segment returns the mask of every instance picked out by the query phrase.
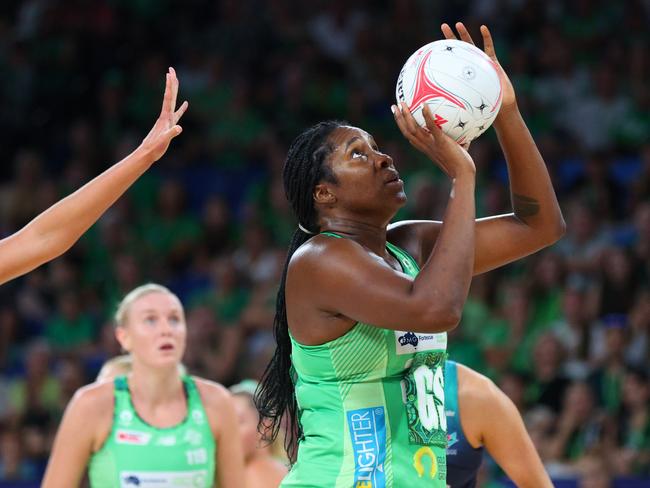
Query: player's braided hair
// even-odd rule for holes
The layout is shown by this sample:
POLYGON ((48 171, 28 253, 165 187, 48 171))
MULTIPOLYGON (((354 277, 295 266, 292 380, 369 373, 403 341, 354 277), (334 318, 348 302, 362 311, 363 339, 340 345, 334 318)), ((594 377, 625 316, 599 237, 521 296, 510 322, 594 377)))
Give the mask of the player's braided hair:
POLYGON ((292 464, 295 460, 298 442, 302 436, 302 429, 297 418, 298 408, 295 396, 295 374, 291 362, 291 344, 289 336, 285 298, 285 288, 288 265, 293 253, 311 237, 319 232, 318 218, 313 199, 313 189, 321 180, 336 184, 336 179, 326 162, 334 147, 327 140, 336 128, 347 124, 337 121, 326 121, 318 124, 306 130, 295 139, 289 149, 283 172, 285 194, 301 226, 313 234, 298 229, 294 232, 289 248, 277 296, 274 324, 274 335, 277 346, 273 356, 265 371, 255 396, 255 403, 260 415, 260 422, 258 428, 266 441, 271 442, 276 438, 282 426, 282 418, 286 415, 287 429, 284 445, 292 464))

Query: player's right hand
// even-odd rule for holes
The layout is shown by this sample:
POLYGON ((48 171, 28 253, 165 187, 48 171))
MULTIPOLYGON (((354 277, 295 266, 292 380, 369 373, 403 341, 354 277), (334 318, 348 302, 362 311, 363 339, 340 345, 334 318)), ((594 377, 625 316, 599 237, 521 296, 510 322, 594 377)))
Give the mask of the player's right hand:
POLYGON ((417 149, 424 153, 444 171, 450 178, 456 178, 464 174, 475 174, 476 170, 474 163, 467 150, 448 136, 436 125, 430 109, 426 103, 423 108, 423 114, 426 124, 425 128, 420 126, 414 118, 406 104, 402 102, 398 105, 393 105, 392 109, 397 124, 404 137, 417 149))
POLYGON ((140 148, 149 153, 155 162, 160 159, 166 151, 172 139, 182 132, 182 127, 177 123, 188 108, 188 102, 184 101, 182 105, 176 110, 175 109, 177 98, 179 83, 174 69, 170 67, 166 77, 166 84, 162 106, 160 115, 149 133, 142 142, 140 148))

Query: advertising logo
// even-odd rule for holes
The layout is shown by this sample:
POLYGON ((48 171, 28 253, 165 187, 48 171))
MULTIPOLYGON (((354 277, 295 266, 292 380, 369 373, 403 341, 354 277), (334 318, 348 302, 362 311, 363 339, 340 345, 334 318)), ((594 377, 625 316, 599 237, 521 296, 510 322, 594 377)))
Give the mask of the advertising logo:
POLYGON ((164 435, 159 437, 156 441, 156 445, 169 447, 177 445, 176 444, 177 439, 175 435, 164 435))
POLYGON ((116 433, 116 443, 120 444, 143 445, 147 445, 151 439, 151 435, 147 433, 129 430, 119 429, 116 433))
POLYGON ((447 437, 448 439, 447 447, 450 447, 454 445, 458 442, 458 439, 457 432, 451 432, 453 433, 448 433, 447 437))
POLYGON ((196 409, 192 411, 192 418, 195 423, 199 424, 203 424, 205 421, 205 417, 202 411, 197 409, 196 409))
POLYGON ((133 413, 128 410, 122 410, 119 415, 119 419, 120 423, 121 423, 128 426, 133 420, 133 413))
POLYGON ((189 444, 194 446, 199 445, 202 443, 202 437, 203 437, 201 433, 197 431, 192 429, 188 429, 185 434, 183 438, 183 441, 189 444))
POLYGON ((208 472, 205 470, 195 470, 191 471, 171 471, 149 472, 137 471, 139 472, 120 472, 121 488, 131 488, 135 487, 142 488, 160 488, 175 487, 196 488, 206 486, 208 472))
POLYGON ((424 462, 423 458, 430 458, 431 467, 429 471, 429 475, 432 480, 435 476, 438 470, 438 466, 435 454, 431 448, 427 446, 428 447, 422 447, 415 452, 413 460, 413 465, 419 476, 421 478, 425 475, 425 471, 424 462))
POLYGON ((125 485, 131 485, 138 486, 140 485, 140 481, 138 477, 133 475, 132 475, 124 477, 124 481, 125 485))
POLYGON ((445 350, 447 345, 447 333, 427 333, 423 334, 403 331, 395 331, 396 347, 396 354, 401 355, 434 350, 445 350))
POLYGON ((384 406, 353 410, 347 412, 347 418, 349 431, 353 449, 355 466, 354 488, 385 488, 386 484, 384 466, 386 451, 386 428, 384 406))
POLYGON ((404 346, 408 344, 412 345, 413 347, 417 347, 419 341, 418 336, 411 332, 408 332, 398 338, 398 341, 400 345, 404 346))

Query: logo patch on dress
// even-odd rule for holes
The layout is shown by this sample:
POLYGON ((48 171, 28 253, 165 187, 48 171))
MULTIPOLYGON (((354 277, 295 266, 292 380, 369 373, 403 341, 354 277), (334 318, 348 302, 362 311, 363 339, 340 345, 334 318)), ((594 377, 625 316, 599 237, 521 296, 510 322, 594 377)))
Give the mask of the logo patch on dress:
POLYGON ((157 439, 156 444, 156 445, 169 447, 177 445, 176 444, 177 440, 175 435, 162 435, 157 439))
POLYGON ((132 430, 118 429, 115 436, 116 443, 120 444, 141 445, 146 445, 150 442, 151 438, 151 434, 143 432, 135 431, 132 430))
POLYGON ((396 355, 412 354, 419 352, 434 350, 446 350, 447 344, 447 333, 417 333, 406 331, 395 331, 396 355))
POLYGON ((348 411, 347 415, 348 427, 354 455, 355 469, 353 488, 385 488, 386 484, 384 465, 386 454, 386 428, 384 406, 379 406, 348 411))
POLYGON ((129 488, 133 487, 142 488, 186 487, 190 488, 207 486, 207 478, 208 472, 205 470, 189 470, 187 471, 164 471, 156 472, 150 471, 146 472, 140 471, 124 471, 120 472, 121 488, 129 488))
POLYGON ((119 415, 119 422, 123 424, 128 426, 133 420, 133 413, 128 410, 122 410, 119 415))

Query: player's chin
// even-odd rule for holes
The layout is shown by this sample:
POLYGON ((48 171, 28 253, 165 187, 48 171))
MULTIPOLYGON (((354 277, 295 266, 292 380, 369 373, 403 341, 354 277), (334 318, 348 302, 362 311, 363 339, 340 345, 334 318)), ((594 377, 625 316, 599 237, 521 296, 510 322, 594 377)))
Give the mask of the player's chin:
POLYGON ((402 190, 391 195, 391 197, 395 203, 395 207, 400 208, 407 204, 407 197, 404 191, 402 190))
POLYGON ((397 180, 399 181, 388 183, 390 184, 385 185, 385 192, 389 194, 392 198, 401 203, 402 205, 406 203, 407 198, 402 180, 397 180))
POLYGON ((171 351, 163 353, 158 352, 153 359, 157 366, 162 367, 174 366, 181 362, 181 356, 180 351, 171 351))

